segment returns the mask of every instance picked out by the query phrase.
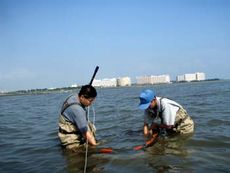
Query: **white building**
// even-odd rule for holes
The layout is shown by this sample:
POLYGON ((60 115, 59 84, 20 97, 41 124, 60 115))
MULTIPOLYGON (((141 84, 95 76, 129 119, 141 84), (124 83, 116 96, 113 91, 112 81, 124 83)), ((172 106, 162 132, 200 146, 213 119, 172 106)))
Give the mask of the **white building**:
POLYGON ((205 80, 205 73, 201 72, 197 72, 197 73, 186 74, 177 76, 177 81, 179 82, 184 81, 188 82, 193 81, 198 81, 205 80))
POLYGON ((139 85, 145 84, 149 84, 150 82, 150 77, 148 76, 138 76, 140 77, 136 77, 136 80, 137 84, 141 84, 139 85))
POLYGON ((195 73, 193 74, 184 74, 184 77, 185 81, 191 82, 189 81, 195 81, 196 79, 196 74, 195 73))
POLYGON ((69 87, 78 87, 78 85, 77 84, 73 84, 69 87))
POLYGON ((170 83, 170 76, 168 75, 161 75, 157 76, 150 76, 150 82, 151 84, 164 83, 170 83))
POLYGON ((184 75, 178 75, 176 79, 176 81, 181 82, 181 81, 185 81, 185 79, 184 75))
POLYGON ((117 86, 117 82, 116 78, 109 78, 111 79, 106 78, 104 79, 97 79, 99 80, 95 79, 92 84, 92 85, 96 87, 116 87, 117 86))
POLYGON ((117 86, 131 86, 131 78, 129 77, 121 77, 117 79, 117 86))
POLYGON ((136 77, 137 83, 138 84, 153 84, 166 83, 170 83, 170 76, 168 75, 162 75, 156 76, 150 75, 152 76, 144 76, 136 77))
POLYGON ((206 73, 198 72, 196 74, 196 80, 201 81, 201 80, 205 80, 206 79, 205 74, 206 73))

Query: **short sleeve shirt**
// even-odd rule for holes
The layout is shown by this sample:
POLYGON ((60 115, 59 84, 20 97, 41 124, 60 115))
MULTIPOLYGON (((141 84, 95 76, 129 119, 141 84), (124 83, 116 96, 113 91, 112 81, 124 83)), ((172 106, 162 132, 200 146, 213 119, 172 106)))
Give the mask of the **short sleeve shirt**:
POLYGON ((87 118, 87 113, 86 108, 82 105, 81 104, 79 100, 77 95, 73 95, 69 97, 67 101, 69 104, 73 103, 77 103, 70 106, 63 112, 63 116, 64 116, 79 129, 81 133, 86 133, 88 129, 88 122, 86 116, 87 118))

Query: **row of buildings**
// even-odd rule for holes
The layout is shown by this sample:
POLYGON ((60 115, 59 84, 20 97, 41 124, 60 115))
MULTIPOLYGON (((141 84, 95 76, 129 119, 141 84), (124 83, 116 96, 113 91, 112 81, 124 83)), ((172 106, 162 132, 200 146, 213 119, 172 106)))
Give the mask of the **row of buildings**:
MULTIPOLYGON (((132 85, 131 78, 129 77, 121 77, 117 78, 113 78, 97 79, 94 80, 92 85, 96 87, 109 87, 126 86, 130 86, 132 85)), ((155 75, 144 76, 140 76, 136 77, 136 84, 138 85, 153 84, 170 83, 172 82, 169 75, 165 74, 167 75, 159 75, 155 76, 155 75)), ((197 72, 197 73, 186 74, 180 75, 176 77, 176 82, 183 82, 200 81, 205 80, 205 73, 201 72, 197 72)))
POLYGON ((177 76, 177 80, 178 82, 185 81, 189 82, 192 81, 201 81, 206 79, 205 75, 206 74, 202 72, 198 72, 196 73, 186 74, 177 76))
POLYGON ((129 77, 120 77, 120 78, 102 79, 95 79, 92 84, 93 86, 100 87, 109 87, 124 86, 131 86, 131 78, 129 77))

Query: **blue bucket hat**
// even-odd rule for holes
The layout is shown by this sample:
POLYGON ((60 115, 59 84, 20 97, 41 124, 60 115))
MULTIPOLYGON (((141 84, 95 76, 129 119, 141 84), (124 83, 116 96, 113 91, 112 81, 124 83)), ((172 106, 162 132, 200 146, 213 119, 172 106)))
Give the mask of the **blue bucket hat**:
POLYGON ((147 89, 142 92, 141 93, 139 97, 140 101, 140 103, 138 107, 138 108, 143 110, 148 108, 152 100, 156 97, 155 92, 149 89, 147 89))

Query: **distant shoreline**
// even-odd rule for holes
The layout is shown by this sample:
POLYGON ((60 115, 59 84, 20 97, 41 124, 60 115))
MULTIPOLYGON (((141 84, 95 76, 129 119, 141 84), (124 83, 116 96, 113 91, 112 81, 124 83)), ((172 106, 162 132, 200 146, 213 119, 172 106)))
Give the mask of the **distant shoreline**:
MULTIPOLYGON (((24 90, 20 90, 8 92, 4 92, 0 93, 0 96, 22 95, 39 94, 46 94, 58 92, 69 92, 74 90, 79 89, 82 87, 80 86, 76 87, 66 87, 51 89, 46 88, 42 89, 36 89, 24 90)), ((191 82, 185 81, 179 81, 181 82, 174 81, 170 81, 172 82, 168 84, 175 83, 195 83, 200 82, 213 81, 224 80, 228 80, 226 79, 212 78, 214 79, 208 79, 200 81, 189 81, 191 82)), ((135 83, 130 86, 138 86, 153 85, 157 85, 162 83, 152 84, 142 84, 144 85, 136 84, 135 83)), ((109 88, 111 87, 106 87, 109 88)), ((118 85, 117 87, 119 87, 118 85)))

